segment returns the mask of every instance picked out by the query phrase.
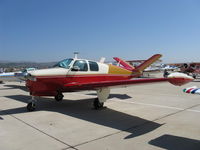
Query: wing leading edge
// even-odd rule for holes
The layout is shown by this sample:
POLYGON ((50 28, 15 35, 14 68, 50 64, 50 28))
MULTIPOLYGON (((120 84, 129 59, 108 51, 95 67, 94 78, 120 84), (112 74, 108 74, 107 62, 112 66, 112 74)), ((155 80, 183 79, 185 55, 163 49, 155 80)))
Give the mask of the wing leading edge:
POLYGON ((128 80, 121 80, 115 81, 117 80, 111 81, 105 81, 97 82, 83 83, 73 82, 75 83, 66 84, 65 83, 64 88, 68 88, 72 90, 78 90, 76 89, 85 90, 92 90, 105 87, 120 87, 129 86, 137 84, 155 83, 156 82, 163 82, 167 81, 174 85, 180 86, 185 84, 193 80, 191 77, 184 74, 182 77, 181 74, 175 74, 174 76, 172 75, 169 76, 169 78, 147 78, 128 80))

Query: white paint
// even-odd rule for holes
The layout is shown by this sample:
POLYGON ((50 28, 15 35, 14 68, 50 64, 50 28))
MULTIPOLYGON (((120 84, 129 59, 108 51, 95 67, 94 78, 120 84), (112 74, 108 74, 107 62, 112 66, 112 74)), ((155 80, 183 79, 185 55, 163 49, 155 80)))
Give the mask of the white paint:
POLYGON ((105 57, 101 57, 99 62, 102 63, 104 63, 106 58, 105 57))
POLYGON ((100 102, 106 102, 106 100, 107 100, 110 93, 110 89, 108 88, 102 88, 98 90, 97 91, 97 95, 100 102))
POLYGON ((187 109, 186 107, 186 109, 182 108, 167 106, 160 105, 154 104, 145 103, 133 102, 127 101, 116 99, 118 100, 113 99, 109 99, 113 101, 118 101, 126 103, 130 103, 135 104, 143 105, 155 107, 163 108, 177 110, 183 110, 193 112, 200 113, 200 111, 191 109, 187 109))
POLYGON ((32 71, 31 74, 33 76, 50 76, 63 75, 67 75, 68 71, 69 71, 69 69, 63 68, 52 68, 48 69, 43 69, 32 71))
POLYGON ((76 60, 83 60, 85 59, 74 59, 69 66, 70 66, 69 69, 65 68, 57 67, 55 68, 43 69, 32 71, 31 74, 33 76, 57 76, 74 75, 79 75, 96 74, 108 74, 109 68, 109 66, 107 64, 96 62, 97 63, 99 67, 99 71, 90 71, 88 60, 85 60, 87 63, 88 67, 88 71, 71 71, 71 69, 73 65, 76 60))
POLYGON ((176 73, 172 73, 167 77, 170 78, 182 78, 189 79, 193 80, 194 78, 190 76, 188 76, 188 75, 183 73, 175 72, 176 73))
MULTIPOLYGON (((128 101, 117 99, 118 100, 114 99, 109 99, 109 101, 113 101, 127 103, 134 104, 143 105, 155 107, 163 108, 177 110, 182 110, 191 112, 200 113, 200 110, 189 109, 185 108, 187 109, 181 108, 168 106, 153 104, 146 103, 134 102, 128 101)), ((87 97, 90 95, 88 95, 77 93, 71 93, 69 94, 76 95, 80 95, 82 98, 82 96, 87 97)), ((93 99, 94 96, 89 96, 92 97, 93 99)))

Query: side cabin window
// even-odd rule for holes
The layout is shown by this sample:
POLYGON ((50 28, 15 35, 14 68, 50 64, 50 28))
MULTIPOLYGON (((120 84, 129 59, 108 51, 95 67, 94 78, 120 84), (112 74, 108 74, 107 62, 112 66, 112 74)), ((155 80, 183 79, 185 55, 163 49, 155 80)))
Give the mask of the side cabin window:
POLYGON ((99 71, 99 67, 97 63, 92 61, 89 61, 90 71, 99 71))
POLYGON ((75 61, 75 63, 73 65, 74 68, 75 66, 79 68, 78 72, 79 71, 88 71, 88 66, 86 61, 84 60, 79 60, 75 61))

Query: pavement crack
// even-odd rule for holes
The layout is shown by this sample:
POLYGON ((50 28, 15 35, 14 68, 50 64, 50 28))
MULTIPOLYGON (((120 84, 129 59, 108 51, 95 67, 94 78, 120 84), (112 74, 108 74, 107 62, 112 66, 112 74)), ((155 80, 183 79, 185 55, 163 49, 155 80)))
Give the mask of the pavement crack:
POLYGON ((115 132, 101 137, 90 140, 79 144, 72 146, 75 147, 76 147, 87 144, 88 143, 89 143, 105 138, 109 137, 113 135, 119 134, 120 133, 125 132, 129 130, 138 129, 143 127, 147 125, 152 123, 153 122, 157 121, 170 116, 177 114, 181 112, 186 111, 195 107, 200 106, 200 104, 195 104, 197 105, 194 105, 190 107, 174 112, 167 115, 161 116, 163 117, 155 118, 157 119, 147 121, 141 124, 135 125, 126 129, 118 131, 119 132, 115 132))
MULTIPOLYGON (((9 114, 3 113, 6 115, 8 115, 14 118, 22 123, 23 123, 32 128, 47 136, 65 145, 69 148, 74 148, 72 149, 79 150, 77 149, 71 145, 70 145, 63 141, 45 132, 30 124, 26 122, 21 119, 16 117, 16 116, 9 114)), ((0 111, 2 111, 1 109, 0 111)))
POLYGON ((73 145, 73 146, 68 144, 63 141, 62 141, 55 137, 41 130, 26 122, 20 119, 13 115, 7 114, 21 122, 38 131, 55 140, 69 147, 63 149, 61 150, 66 150, 71 148, 77 150, 79 150, 76 147, 87 144, 92 142, 97 141, 101 139, 103 139, 117 134, 131 130, 136 129, 142 128, 147 125, 153 122, 161 120, 161 119, 169 117, 182 112, 185 111, 189 110, 195 107, 200 106, 200 104, 195 104, 197 105, 194 105, 190 107, 183 109, 177 111, 163 116, 157 118, 153 120, 146 121, 140 124, 132 126, 123 130, 118 131, 110 134, 90 140, 83 142, 79 144, 73 145))
POLYGON ((180 113, 184 111, 186 111, 198 106, 200 106, 200 104, 195 104, 197 105, 194 105, 190 107, 180 110, 177 111, 169 114, 167 115, 165 115, 161 117, 157 118, 151 121, 156 121, 160 120, 164 118, 166 118, 173 115, 180 113))

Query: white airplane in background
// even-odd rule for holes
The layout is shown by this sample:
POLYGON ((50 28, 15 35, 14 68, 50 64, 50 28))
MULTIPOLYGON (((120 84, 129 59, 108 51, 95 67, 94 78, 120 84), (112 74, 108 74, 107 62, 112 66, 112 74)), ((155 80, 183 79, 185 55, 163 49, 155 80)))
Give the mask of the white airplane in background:
POLYGON ((30 73, 35 70, 37 69, 35 68, 27 68, 23 70, 23 71, 15 73, 14 76, 19 79, 24 81, 25 79, 26 81, 26 75, 27 77, 28 73, 30 73))
POLYGON ((31 72, 32 71, 37 70, 34 68, 27 68, 22 71, 14 72, 6 72, 0 73, 0 81, 4 82, 9 81, 22 81, 26 80, 26 78, 27 74, 31 72))
POLYGON ((179 69, 178 67, 164 64, 161 64, 161 66, 160 70, 164 70, 173 71, 179 69))
POLYGON ((4 73, 0 73, 0 81, 4 82, 7 81, 21 81, 19 79, 15 77, 15 73, 17 72, 2 72, 4 73))

